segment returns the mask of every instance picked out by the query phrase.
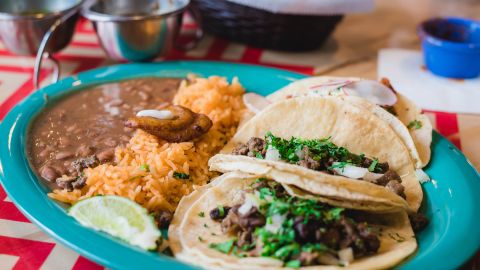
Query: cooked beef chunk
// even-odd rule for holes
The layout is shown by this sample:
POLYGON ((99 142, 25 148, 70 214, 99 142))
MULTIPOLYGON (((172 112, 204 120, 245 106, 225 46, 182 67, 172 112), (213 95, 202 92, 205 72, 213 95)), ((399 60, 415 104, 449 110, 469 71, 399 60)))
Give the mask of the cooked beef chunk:
POLYGON ((395 180, 390 180, 385 187, 396 194, 405 199, 406 197, 405 192, 404 194, 405 189, 404 187, 399 181, 395 180))
POLYGON ((237 239, 237 246, 242 247, 246 245, 250 245, 253 241, 253 234, 251 229, 247 230, 238 232, 237 239))
POLYGON ((286 191, 282 185, 277 183, 274 187, 273 186, 276 196, 276 197, 281 198, 283 198, 290 195, 286 192, 286 191))
POLYGON ((69 191, 73 191, 73 189, 79 189, 83 188, 86 184, 86 178, 84 174, 83 175, 83 170, 87 168, 91 168, 99 165, 100 164, 99 160, 94 156, 96 155, 92 155, 85 158, 81 158, 74 160, 71 164, 71 168, 70 175, 65 175, 56 179, 55 181, 58 187, 65 189, 69 191))
POLYGON ((321 170, 323 167, 321 161, 318 161, 314 159, 312 154, 308 147, 304 147, 302 150, 304 156, 303 159, 297 162, 297 165, 304 167, 308 169, 317 170, 321 170))
POLYGON ((209 214, 211 219, 216 221, 220 221, 224 219, 228 214, 231 208, 232 207, 224 206, 223 207, 223 212, 221 211, 219 207, 217 207, 211 210, 209 214))
POLYGON ((384 175, 379 178, 375 180, 375 183, 379 185, 386 186, 388 182, 392 181, 390 180, 395 180, 399 182, 400 183, 402 182, 401 178, 396 172, 392 170, 388 170, 388 171, 384 173, 384 175))
POLYGON ((374 252, 375 252, 379 249, 380 245, 380 241, 378 237, 369 229, 367 224, 363 222, 356 225, 357 229, 360 236, 363 240, 365 247, 365 248, 369 253, 374 252))
MULTIPOLYGON (((335 159, 331 157, 329 158, 328 159, 324 161, 324 167, 326 168, 330 168, 333 164, 335 161, 335 159)), ((331 173, 334 174, 334 171, 333 170, 329 170, 327 171, 331 173)))
POLYGON ((248 153, 248 146, 245 144, 241 144, 237 146, 232 152, 233 155, 247 155, 248 153))
POLYGON ((356 257, 360 257, 364 255, 373 253, 377 252, 380 246, 380 241, 376 235, 369 231, 368 226, 364 223, 359 223, 357 224, 352 220, 346 217, 341 217, 337 225, 341 228, 342 239, 339 246, 341 249, 349 247, 353 248, 356 257))
MULTIPOLYGON (((378 173, 385 173, 389 170, 389 166, 388 162, 382 163, 377 163, 375 167, 376 168, 375 172, 378 173)), ((362 162, 362 167, 367 168, 372 164, 373 160, 369 158, 365 157, 363 157, 362 162)))
POLYGON ((91 155, 89 156, 84 158, 80 158, 75 160, 71 163, 71 165, 77 172, 79 175, 84 169, 88 168, 92 168, 97 166, 101 163, 100 162, 95 155, 91 155))
MULTIPOLYGON (((266 224, 266 220, 264 216, 260 213, 256 207, 253 207, 244 215, 239 214, 239 221, 238 225, 244 230, 253 229, 257 227, 260 227, 266 224)), ((237 212, 238 214, 238 209, 237 212)))
POLYGON ((258 154, 262 155, 264 158, 266 151, 266 144, 265 140, 255 137, 253 137, 248 140, 246 144, 242 144, 236 147, 232 152, 232 154, 237 155, 245 155, 250 157, 254 157, 258 154))
POLYGON ((239 228, 238 223, 239 222, 238 209, 241 205, 234 205, 230 210, 226 217, 222 220, 221 225, 222 232, 225 234, 236 232, 239 228))
POLYGON ((316 263, 317 257, 318 259, 319 254, 315 252, 301 252, 298 258, 302 266, 306 266, 315 265, 316 263))
POLYGON ((230 233, 234 232, 238 230, 246 231, 255 229, 256 227, 260 227, 265 225, 266 221, 265 217, 260 213, 256 207, 252 207, 247 213, 243 215, 238 212, 238 208, 239 209, 241 205, 236 205, 231 208, 227 215, 223 220, 221 226, 223 233, 230 233))
POLYGON ((417 213, 409 215, 410 222, 414 231, 415 232, 419 232, 423 230, 429 223, 429 221, 425 215, 421 213, 417 213))
POLYGON ((68 192, 73 191, 73 189, 79 189, 83 188, 86 184, 86 179, 87 178, 82 175, 78 175, 80 176, 64 176, 56 179, 56 183, 60 188, 67 189, 68 192))
POLYGON ((297 164, 298 165, 304 167, 308 169, 316 170, 320 170, 322 167, 320 162, 313 159, 309 157, 308 157, 303 160, 298 161, 297 164))
POLYGON ((301 216, 299 216, 295 218, 294 222, 295 238, 297 242, 302 243, 306 243, 311 242, 316 240, 320 240, 321 239, 317 239, 317 230, 320 226, 321 225, 319 221, 318 220, 313 218, 309 218, 307 222, 305 222, 305 218, 301 216))
POLYGON ((331 228, 327 230, 326 231, 326 232, 321 233, 321 231, 316 231, 319 233, 320 233, 321 238, 320 238, 322 242, 330 248, 336 249, 338 246, 340 239, 340 235, 339 231, 335 228, 331 228))
POLYGON ((265 156, 266 150, 266 143, 263 139, 255 137, 251 137, 247 143, 247 146, 249 151, 247 155, 251 157, 255 157, 257 153, 259 153, 263 156, 265 156))
POLYGON ((161 229, 167 229, 169 226, 173 218, 173 214, 171 212, 167 211, 159 211, 159 212, 154 215, 156 216, 154 216, 158 226, 161 229))
POLYGON ((341 226, 342 235, 342 239, 339 244, 341 249, 346 248, 351 246, 355 243, 358 238, 358 236, 353 223, 349 219, 342 217, 339 222, 340 228, 341 226))

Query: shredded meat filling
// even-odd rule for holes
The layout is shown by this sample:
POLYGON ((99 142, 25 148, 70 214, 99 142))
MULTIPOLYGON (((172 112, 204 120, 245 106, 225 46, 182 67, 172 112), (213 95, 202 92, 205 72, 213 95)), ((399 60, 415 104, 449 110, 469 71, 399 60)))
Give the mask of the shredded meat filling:
MULTIPOLYGON (((375 161, 374 168, 375 166, 375 173, 382 174, 382 176, 376 179, 370 180, 368 181, 372 183, 383 186, 403 198, 406 198, 404 186, 401 183, 402 181, 400 176, 395 171, 391 170, 389 164, 386 162, 382 163, 382 162, 375 161)), ((301 151, 302 153, 302 158, 295 163, 298 165, 313 170, 320 171, 335 175, 339 174, 332 167, 333 163, 338 161, 331 157, 325 157, 320 159, 314 156, 314 155, 308 147, 304 146, 301 151)), ((242 155, 252 157, 258 157, 259 154, 263 158, 265 158, 267 146, 267 142, 263 139, 256 137, 252 137, 246 142, 248 143, 238 145, 231 153, 235 155, 242 155)), ((375 160, 362 156, 358 166, 365 168, 370 168, 375 160)), ((354 157, 351 158, 353 161, 354 157)))

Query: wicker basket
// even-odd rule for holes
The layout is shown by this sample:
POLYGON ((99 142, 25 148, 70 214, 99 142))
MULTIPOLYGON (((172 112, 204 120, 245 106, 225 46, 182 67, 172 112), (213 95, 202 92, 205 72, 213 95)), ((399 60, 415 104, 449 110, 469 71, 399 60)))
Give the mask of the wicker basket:
POLYGON ((344 15, 318 16, 295 15, 285 14, 277 14, 223 0, 192 0, 192 7, 195 10, 205 32, 213 34, 223 38, 238 42, 245 43, 257 47, 269 49, 289 51, 303 51, 312 50, 320 47, 334 30, 336 25, 341 21, 344 15))

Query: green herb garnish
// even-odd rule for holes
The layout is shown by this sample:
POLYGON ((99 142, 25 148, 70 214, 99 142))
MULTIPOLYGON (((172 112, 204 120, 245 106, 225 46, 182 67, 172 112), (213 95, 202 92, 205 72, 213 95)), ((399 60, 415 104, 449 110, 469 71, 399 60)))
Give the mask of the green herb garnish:
POLYGON ((255 152, 255 157, 259 159, 264 159, 264 158, 260 152, 255 152))
POLYGON ((201 242, 204 242, 204 239, 200 236, 198 236, 198 240, 201 242))
POLYGON ((180 179, 185 180, 190 179, 190 175, 188 174, 175 171, 174 173, 173 171, 173 177, 177 179, 180 179))
POLYGON ((222 205, 218 205, 217 207, 219 211, 219 215, 220 217, 224 217, 225 213, 225 210, 223 206, 222 205))
POLYGON ((345 166, 349 164, 348 162, 339 162, 335 164, 331 164, 333 165, 328 168, 330 169, 334 169, 336 168, 341 169, 342 173, 344 170, 345 166))
POLYGON ((271 132, 267 132, 265 138, 267 144, 267 148, 273 147, 279 151, 281 159, 292 164, 297 162, 301 159, 297 154, 302 151, 308 150, 309 157, 317 161, 325 160, 326 161, 331 158, 336 162, 344 162, 361 167, 364 155, 363 154, 357 155, 350 152, 345 147, 340 147, 331 142, 330 138, 305 140, 293 137, 289 140, 274 136, 271 132))
POLYGON ((300 260, 290 260, 292 261, 288 261, 285 265, 285 267, 296 268, 300 268, 301 264, 300 260))
POLYGON ((201 212, 199 212, 198 215, 200 217, 204 217, 205 215, 203 211, 201 212))
POLYGON ((281 195, 276 188, 278 183, 266 180, 261 180, 266 182, 261 188, 255 189, 261 201, 259 209, 261 213, 265 215, 267 225, 272 223, 273 215, 278 215, 286 217, 281 226, 276 232, 260 227, 256 228, 254 232, 256 243, 262 243, 262 248, 260 251, 260 256, 271 257, 281 260, 293 267, 298 264, 297 259, 301 252, 316 252, 321 253, 331 251, 324 245, 319 243, 315 244, 309 243, 301 245, 296 241, 295 226, 297 217, 302 217, 305 224, 312 219, 319 220, 324 224, 331 224, 338 221, 343 215, 345 208, 333 207, 313 200, 281 195))
POLYGON ((228 254, 229 254, 236 241, 236 239, 232 239, 222 243, 212 243, 208 246, 211 248, 223 253, 228 254))
POLYGON ((421 121, 414 119, 416 120, 411 121, 408 125, 408 129, 418 130, 419 129, 423 127, 421 126, 423 126, 421 121))
POLYGON ((373 160, 369 167, 368 166, 368 171, 371 172, 375 171, 375 169, 378 163, 378 159, 373 159, 373 160))
POLYGON ((143 164, 138 168, 141 170, 146 172, 150 172, 150 169, 148 164, 143 164))

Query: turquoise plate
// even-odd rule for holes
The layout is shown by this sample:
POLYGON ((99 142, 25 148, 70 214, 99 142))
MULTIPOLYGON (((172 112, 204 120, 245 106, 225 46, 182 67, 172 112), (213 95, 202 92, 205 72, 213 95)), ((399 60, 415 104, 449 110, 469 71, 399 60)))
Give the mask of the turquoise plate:
MULTIPOLYGON (((194 269, 169 257, 138 249, 106 235, 83 227, 73 219, 66 215, 65 209, 59 204, 47 197, 47 188, 40 183, 29 166, 25 149, 27 129, 30 121, 44 106, 44 94, 54 98, 63 94, 83 89, 92 85, 130 78, 148 76, 171 77, 183 77, 190 73, 195 73, 201 76, 220 75, 231 79, 236 75, 247 90, 264 95, 268 94, 293 81, 305 76, 282 70, 258 66, 215 62, 166 62, 150 64, 128 64, 96 69, 73 76, 35 92, 10 111, 0 126, 0 175, 2 184, 10 198, 23 213, 34 223, 55 239, 83 255, 107 267, 114 269, 194 269)), ((425 196, 422 210, 431 220, 431 224, 418 235, 419 248, 417 252, 397 268, 402 269, 452 269, 458 267, 472 256, 480 246, 480 204, 476 199, 480 197, 480 176, 462 153, 438 133, 434 133, 432 146, 433 152, 432 160, 426 171, 435 180, 423 185, 425 196)))

